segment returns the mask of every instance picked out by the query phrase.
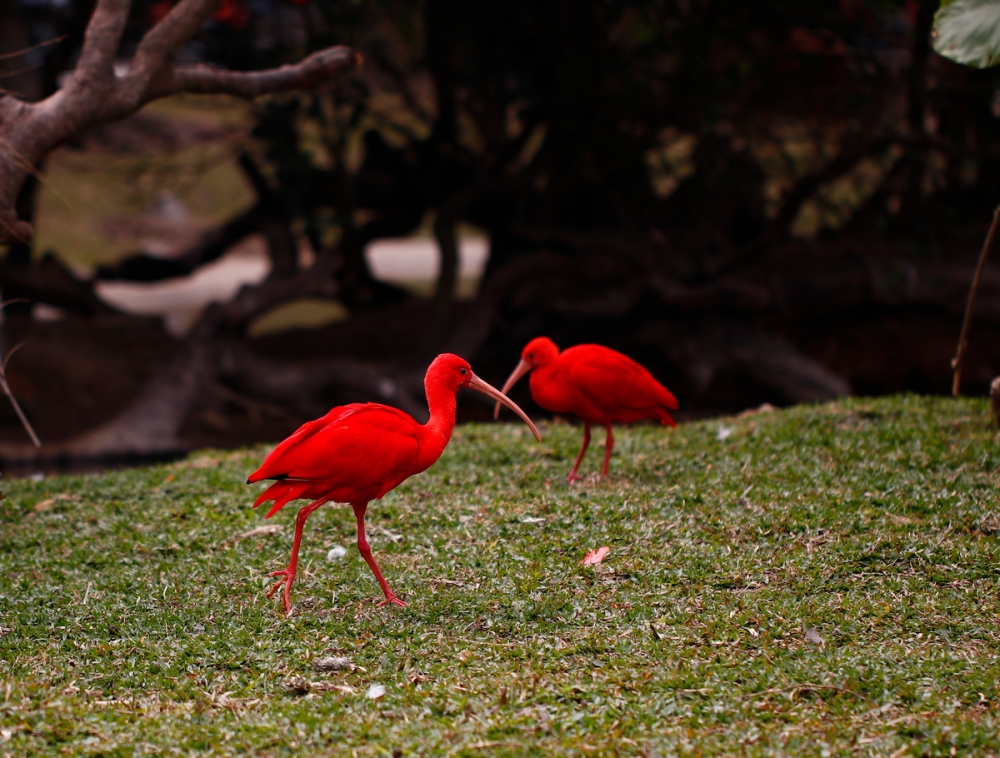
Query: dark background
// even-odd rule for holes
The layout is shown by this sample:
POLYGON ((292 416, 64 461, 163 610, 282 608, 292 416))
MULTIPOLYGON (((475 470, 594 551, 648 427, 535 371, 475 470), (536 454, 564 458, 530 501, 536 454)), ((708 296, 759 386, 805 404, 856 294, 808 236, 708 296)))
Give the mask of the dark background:
MULTIPOLYGON (((27 342, 10 367, 12 382, 44 439, 70 439, 122 412, 177 353, 191 348, 151 320, 116 313, 92 294, 96 279, 158 281, 191 273, 249 234, 264 233, 274 269, 295 270, 301 248, 338 260, 333 279, 350 318, 334 325, 255 338, 242 325, 212 339, 214 362, 207 387, 182 409, 184 445, 235 444, 278 437, 337 402, 383 399, 420 414, 422 368, 441 349, 460 352, 488 382, 502 383, 527 339, 546 333, 561 346, 600 341, 641 361, 681 399, 681 419, 844 395, 950 391, 950 367, 974 264, 1000 194, 1000 91, 996 73, 956 66, 931 51, 930 38, 935 2, 681 0, 652 2, 514 0, 491 4, 446 0, 367 2, 227 2, 183 52, 188 58, 245 70, 280 64, 334 43, 354 45, 365 57, 362 68, 319 91, 259 100, 234 155, 257 200, 182 255, 164 260, 136 251, 81 277, 28 246, 9 248, 0 275, 2 292, 60 308, 60 321, 39 323, 25 305, 7 309, 6 340, 27 342), (372 277, 363 252, 375 238, 407 236, 423 228, 436 236, 444 263, 434 293, 422 298, 372 277), (477 298, 455 299, 456 234, 470 224, 489 235, 490 257, 477 298), (379 376, 396 381, 396 393, 378 395, 379 376)), ((26 56, 3 59, 6 86, 33 100, 55 89, 59 73, 72 66, 89 12, 89 3, 22 0, 3 10, 3 53, 67 36, 26 56)), ((964 391, 982 395, 1000 368, 1000 269, 991 265, 985 275, 964 377, 964 391)), ((166 6, 136 2, 122 56, 166 6)), ((485 417, 489 407, 465 401, 462 418, 485 417)), ((3 438, 24 436, 4 407, 3 438)), ((99 130, 64 149, 83 150, 101 140, 99 130)), ((524 382, 512 397, 535 414, 524 382)), ((155 131, 156 122, 137 120, 127 134, 155 131)), ((24 194, 25 214, 31 215, 31 187, 24 194)))

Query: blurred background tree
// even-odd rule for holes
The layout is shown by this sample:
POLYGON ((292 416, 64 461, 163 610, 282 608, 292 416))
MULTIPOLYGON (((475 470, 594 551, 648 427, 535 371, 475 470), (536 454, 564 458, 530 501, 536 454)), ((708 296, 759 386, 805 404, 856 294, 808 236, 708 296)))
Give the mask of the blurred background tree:
MULTIPOLYGON (((172 448, 275 437, 336 401, 380 398, 418 412, 422 369, 441 349, 461 352, 486 378, 502 378, 527 339, 545 332, 559 344, 600 341, 640 359, 677 394, 689 415, 734 411, 757 403, 817 400, 851 392, 948 391, 950 357, 977 248, 999 194, 1000 96, 995 73, 959 67, 931 51, 933 0, 703 1, 462 3, 449 0, 300 3, 226 0, 183 54, 240 70, 288 63, 331 44, 350 44, 365 56, 362 68, 314 91, 259 100, 243 120, 247 132, 220 138, 250 193, 203 235, 168 255, 122 250, 82 274, 55 263, 74 261, 73 250, 57 248, 51 260, 34 253, 31 269, 49 268, 29 297, 76 315, 55 325, 7 325, 37 346, 123 321, 99 295, 102 281, 166 281, 199 270, 254 234, 267 240, 270 282, 289 282, 283 296, 220 318, 209 308, 179 344, 143 320, 143 343, 162 347, 112 398, 51 433, 72 438, 114 411, 133 424, 150 377, 164 375, 167 356, 180 372, 210 344, 190 393, 173 401, 172 448), (375 277, 367 251, 377 239, 432 235, 441 261, 433 290, 422 294, 375 277), (341 309, 336 323, 265 334, 254 324, 305 295, 295 285, 320 278, 331 284, 320 296, 341 309), (472 300, 457 299, 461 237, 471 230, 489 240, 489 260, 472 300)), ((29 53, 43 93, 72 62, 88 15, 89 3, 24 0, 10 9, 24 31, 8 51, 67 36, 29 53)), ((977 336, 965 372, 969 391, 983 391, 1000 368, 1000 272, 988 267, 977 315, 977 336)), ((31 413, 42 428, 51 403, 38 386, 44 361, 26 358, 17 377, 31 413)), ((4 293, 27 289, 12 264, 27 265, 28 255, 10 246, 0 278, 4 293)), ((133 3, 131 33, 137 37, 170 3, 133 3)), ((30 215, 30 187, 21 211, 30 215)))

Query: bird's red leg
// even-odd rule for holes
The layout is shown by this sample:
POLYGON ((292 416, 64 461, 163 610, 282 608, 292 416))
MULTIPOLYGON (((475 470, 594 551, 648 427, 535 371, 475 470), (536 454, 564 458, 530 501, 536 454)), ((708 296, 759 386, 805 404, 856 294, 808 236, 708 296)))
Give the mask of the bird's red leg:
POLYGON ((357 543, 359 551, 373 572, 386 598, 378 605, 393 604, 405 607, 406 604, 395 595, 385 580, 376 563, 366 538, 365 527, 365 515, 368 503, 352 504, 357 521, 357 543))
POLYGON ((612 427, 610 423, 606 424, 607 433, 604 460, 602 472, 602 478, 606 478, 608 475, 609 463, 613 448, 614 443, 614 439, 612 431, 612 427))
POLYGON ((271 588, 267 594, 268 599, 283 585, 282 606, 283 610, 286 615, 290 612, 290 591, 296 575, 298 554, 303 530, 305 522, 309 515, 327 501, 323 497, 304 507, 298 512, 290 562, 286 569, 269 573, 271 577, 279 576, 284 577, 271 588))
POLYGON ((576 474, 591 440, 590 425, 586 420, 584 423, 584 433, 582 446, 574 464, 573 468, 567 478, 567 481, 571 483, 584 478, 576 474))

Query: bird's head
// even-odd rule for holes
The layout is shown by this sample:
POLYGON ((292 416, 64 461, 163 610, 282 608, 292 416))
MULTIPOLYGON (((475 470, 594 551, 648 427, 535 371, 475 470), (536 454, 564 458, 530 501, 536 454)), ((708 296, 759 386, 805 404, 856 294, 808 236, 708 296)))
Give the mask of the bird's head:
MULTIPOLYGON (((537 337, 529 342, 523 349, 520 362, 505 382, 502 391, 505 395, 521 377, 528 373, 538 366, 543 366, 555 360, 560 353, 557 347, 548 337, 537 337)), ((494 409, 494 419, 498 418, 499 412, 499 402, 494 409)))
POLYGON ((475 375, 467 361, 456 355, 447 353, 437 356, 428 368, 425 380, 428 396, 442 388, 454 394, 464 386, 477 391, 509 407, 530 427, 536 439, 541 440, 541 435, 530 419, 517 405, 498 390, 475 375))
POLYGON ((461 388, 469 385, 471 381, 475 376, 468 362, 455 354, 445 353, 437 356, 429 366, 425 378, 425 382, 431 381, 453 392, 457 392, 461 388))
POLYGON ((522 351, 521 359, 523 363, 532 368, 545 365, 551 362, 557 358, 559 354, 558 348, 549 337, 537 337, 529 342, 522 351))

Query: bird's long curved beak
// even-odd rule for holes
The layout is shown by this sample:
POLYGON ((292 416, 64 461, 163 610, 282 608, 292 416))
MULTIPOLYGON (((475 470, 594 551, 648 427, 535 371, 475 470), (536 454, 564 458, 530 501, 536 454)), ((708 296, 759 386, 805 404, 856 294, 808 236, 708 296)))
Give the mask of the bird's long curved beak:
POLYGON ((542 436, 535 425, 523 410, 503 393, 473 374, 467 385, 470 388, 480 392, 496 400, 498 404, 502 403, 508 407, 518 415, 529 427, 537 440, 541 442, 542 436))
MULTIPOLYGON (((532 370, 533 365, 522 359, 503 385, 502 394, 505 396, 517 381, 524 375, 532 370)), ((494 419, 497 419, 499 415, 500 403, 495 404, 494 413, 494 419)))

